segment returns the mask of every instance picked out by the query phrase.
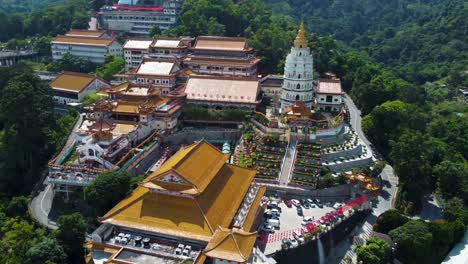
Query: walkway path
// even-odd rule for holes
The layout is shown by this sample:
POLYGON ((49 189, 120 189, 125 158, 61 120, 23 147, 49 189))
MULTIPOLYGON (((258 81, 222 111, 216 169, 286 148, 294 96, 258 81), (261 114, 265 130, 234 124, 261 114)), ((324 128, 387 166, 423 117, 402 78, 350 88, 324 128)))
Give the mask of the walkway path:
MULTIPOLYGON (((373 225, 380 214, 390 209, 394 208, 394 201, 397 192, 398 178, 394 175, 393 168, 387 164, 381 174, 383 184, 381 192, 378 198, 372 201, 372 205, 373 211, 366 219, 362 225, 356 226, 355 230, 351 233, 350 237, 356 236, 360 236, 365 239, 369 236, 373 225)), ((370 147, 372 146, 362 130, 361 123, 361 113, 349 96, 347 94, 344 99, 344 100, 348 107, 351 119, 350 123, 363 143, 367 147, 368 151, 375 151, 370 147)), ((345 256, 348 256, 355 260, 355 255, 352 249, 352 240, 343 240, 336 247, 333 255, 328 257, 327 263, 341 263, 345 256)))
POLYGON ((294 162, 295 152, 296 154, 297 141, 293 141, 295 142, 290 142, 290 143, 286 151, 284 160, 283 162, 279 180, 280 185, 286 185, 289 183, 293 168, 294 162))
MULTIPOLYGON (((54 197, 55 193, 52 185, 47 183, 47 177, 43 183, 45 189, 40 192, 37 196, 33 198, 30 204, 30 211, 33 218, 41 224, 50 228, 51 229, 57 229, 57 225, 55 222, 59 216, 52 211, 52 204, 54 197)), ((83 116, 80 114, 79 118, 72 129, 66 142, 64 146, 66 146, 74 140, 74 136, 73 131, 77 130, 81 124, 83 120, 83 116)))

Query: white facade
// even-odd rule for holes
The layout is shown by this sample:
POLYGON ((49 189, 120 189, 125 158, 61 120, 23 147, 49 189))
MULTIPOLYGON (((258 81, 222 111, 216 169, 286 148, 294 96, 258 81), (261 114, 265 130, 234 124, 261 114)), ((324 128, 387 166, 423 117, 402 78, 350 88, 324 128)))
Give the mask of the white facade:
POLYGON ((308 48, 306 39, 305 39, 302 24, 298 34, 291 50, 286 59, 284 74, 284 79, 280 101, 281 101, 281 109, 291 105, 295 101, 303 101, 307 107, 311 108, 314 100, 313 93, 313 59, 310 53, 310 49, 308 48))
POLYGON ((136 68, 141 63, 142 59, 144 56, 149 54, 151 44, 153 43, 153 40, 140 40, 128 39, 123 46, 123 51, 125 63, 125 70, 127 71, 133 68, 136 68))
POLYGON ((84 43, 76 43, 54 42, 54 40, 51 44, 51 48, 52 56, 53 60, 58 60, 62 58, 66 53, 89 60, 94 63, 100 64, 104 63, 106 54, 112 54, 118 58, 122 58, 122 47, 118 42, 114 41, 108 46, 104 45, 91 45, 84 43))
POLYGON ((316 94, 317 106, 321 111, 330 111, 337 112, 341 110, 342 101, 342 97, 341 95, 331 94, 316 94))
POLYGON ((166 30, 175 25, 183 0, 170 0, 164 2, 162 8, 159 10, 155 9, 151 11, 139 10, 117 10, 108 6, 103 7, 98 14, 98 20, 100 28, 102 28, 113 31, 117 31, 129 33, 130 35, 137 36, 149 36, 149 32, 153 26, 157 26, 162 30, 166 30))

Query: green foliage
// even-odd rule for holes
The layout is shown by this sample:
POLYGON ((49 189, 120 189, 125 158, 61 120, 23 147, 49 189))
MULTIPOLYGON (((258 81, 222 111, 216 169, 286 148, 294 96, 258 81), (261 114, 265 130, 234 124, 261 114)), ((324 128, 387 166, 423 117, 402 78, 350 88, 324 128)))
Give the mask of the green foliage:
POLYGON ((0 190, 4 191, 8 194, 17 194, 30 189, 39 178, 41 169, 47 160, 53 147, 49 142, 49 134, 54 125, 53 104, 50 88, 46 84, 30 73, 20 73, 17 77, 11 78, 3 88, 0 87, 0 120, 3 130, 0 134, 0 190))
POLYGON ((82 102, 83 106, 87 106, 96 102, 104 98, 103 97, 103 96, 96 93, 97 92, 91 92, 93 93, 89 93, 84 96, 82 102))
MULTIPOLYGON (((66 52, 61 59, 52 62, 51 64, 47 65, 47 70, 56 72, 65 71, 79 72, 83 73, 87 73, 95 71, 97 65, 86 59, 72 55, 66 52)), ((112 67, 110 70, 114 70, 116 68, 112 67)), ((115 67, 115 64, 111 65, 115 67)), ((107 73, 111 71, 107 71, 107 73)))
POLYGON ((85 187, 84 190, 85 199, 88 203, 93 205, 97 215, 102 215, 109 210, 116 204, 126 196, 128 192, 130 184, 130 178, 127 173, 115 171, 107 171, 98 175, 95 180, 85 187))
MULTIPOLYGON (((35 8, 31 8, 39 5, 40 3, 42 8, 48 5, 41 5, 46 1, 29 1, 20 5, 26 10, 16 10, 22 12, 32 11, 25 16, 11 12, 10 7, 5 7, 2 1, 2 8, 7 11, 4 12, 0 10, 0 32, 3 32, 0 36, 0 41, 6 41, 12 38, 16 38, 20 39, 29 36, 41 35, 41 36, 62 34, 71 28, 80 29, 84 29, 88 28, 88 22, 90 17, 87 11, 88 5, 87 0, 70 0, 66 3, 62 5, 51 6, 45 9, 35 8), (29 3, 34 2, 34 4, 29 3)), ((54 1, 56 4, 60 1, 54 1)))
POLYGON ((35 229, 33 225, 24 220, 20 218, 10 218, 1 224, 1 231, 2 235, 0 243, 0 263, 25 263, 27 259, 26 255, 28 250, 34 245, 44 238, 44 233, 42 229, 35 229))
POLYGON ((67 255, 67 263, 84 263, 84 250, 83 245, 85 241, 85 234, 87 226, 85 221, 83 217, 78 213, 74 213, 70 215, 64 215, 60 216, 57 222, 59 228, 53 232, 56 238, 62 246, 64 250, 67 255))
POLYGON ((411 220, 405 224, 389 232, 389 234, 397 245, 397 258, 404 263, 435 263, 433 258, 432 245, 434 238, 429 228, 425 222, 420 220, 411 220))
POLYGON ((463 201, 459 198, 455 197, 447 201, 446 202, 443 207, 444 207, 443 215, 444 219, 448 220, 449 221, 460 221, 466 223, 468 223, 468 209, 465 208, 464 205, 463 201))
POLYGON ((449 199, 455 197, 461 197, 468 205, 468 163, 459 161, 455 162, 445 160, 440 163, 434 167, 433 174, 438 179, 437 183, 437 187, 445 198, 449 199))
POLYGON ((387 264, 389 260, 390 252, 390 245, 386 241, 379 239, 371 237, 367 241, 365 246, 359 246, 356 250, 357 259, 358 263, 375 264, 387 264))
POLYGON ((66 262, 67 256, 64 251, 63 247, 60 245, 56 239, 47 238, 29 248, 26 253, 26 257, 27 261, 25 263, 34 264, 38 264, 49 263, 47 264, 57 263, 57 264, 66 262))
POLYGON ((10 201, 6 209, 6 214, 10 217, 20 217, 24 219, 28 219, 28 198, 23 196, 16 196, 18 197, 13 197, 10 201))
POLYGON ((401 214, 398 210, 392 209, 386 211, 380 215, 379 216, 376 221, 376 222, 373 227, 373 231, 384 233, 388 233, 389 231, 401 226, 410 220, 405 216, 401 214))
POLYGON ((162 32, 159 26, 158 25, 154 25, 150 30, 149 32, 149 36, 152 38, 158 38, 162 33, 162 32))
POLYGON ((101 67, 98 68, 96 72, 98 76, 107 81, 110 81, 113 77, 113 75, 119 73, 123 68, 125 63, 123 59, 119 58, 115 58, 115 56, 111 54, 107 54, 105 58, 105 64, 101 67))

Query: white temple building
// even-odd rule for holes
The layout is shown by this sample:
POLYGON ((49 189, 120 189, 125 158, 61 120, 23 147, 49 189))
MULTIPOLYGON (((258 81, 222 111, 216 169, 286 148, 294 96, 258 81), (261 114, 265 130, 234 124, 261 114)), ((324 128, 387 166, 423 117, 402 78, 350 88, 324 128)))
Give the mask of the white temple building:
POLYGON ((313 59, 310 53, 310 50, 307 44, 307 40, 305 36, 304 26, 302 22, 292 48, 286 59, 284 74, 284 79, 280 101, 281 101, 281 111, 284 111, 284 108, 291 105, 296 101, 301 101, 305 103, 308 108, 312 107, 314 101, 313 94, 313 59))

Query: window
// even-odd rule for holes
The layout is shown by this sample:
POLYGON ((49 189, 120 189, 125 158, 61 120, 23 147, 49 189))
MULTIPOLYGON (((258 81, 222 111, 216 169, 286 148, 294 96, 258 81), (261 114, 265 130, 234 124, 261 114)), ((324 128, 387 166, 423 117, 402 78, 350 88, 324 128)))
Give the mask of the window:
POLYGON ((301 74, 298 74, 298 79, 301 79, 301 74))
POLYGON ((297 89, 300 89, 300 84, 297 84, 297 89))
POLYGON ((296 95, 296 101, 298 101, 300 97, 299 95, 296 95))
POLYGON ((332 102, 332 100, 333 96, 329 96, 329 94, 326 98, 326 102, 332 102))

